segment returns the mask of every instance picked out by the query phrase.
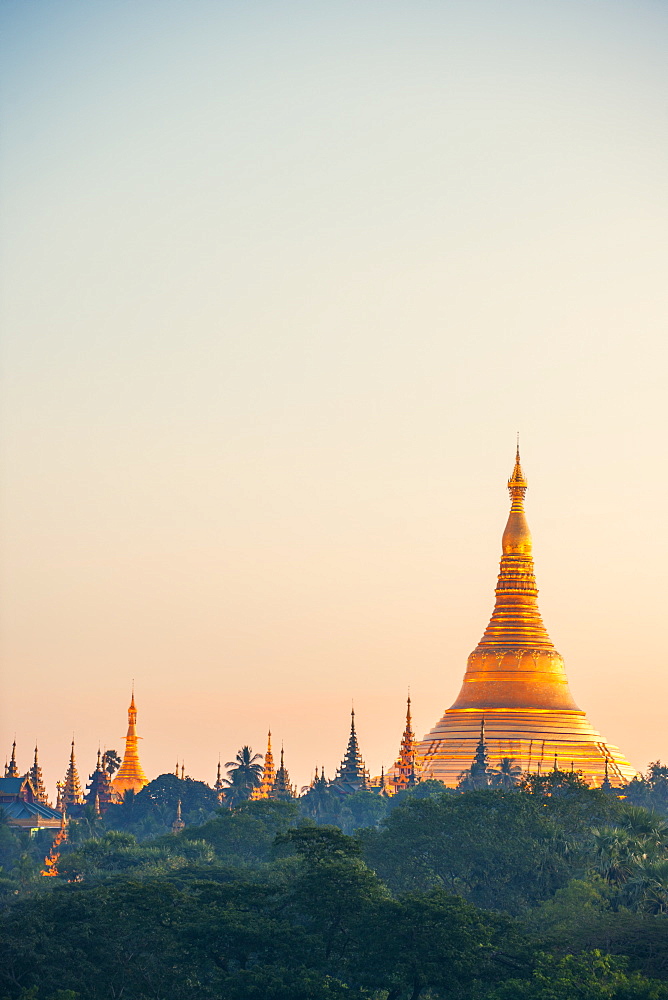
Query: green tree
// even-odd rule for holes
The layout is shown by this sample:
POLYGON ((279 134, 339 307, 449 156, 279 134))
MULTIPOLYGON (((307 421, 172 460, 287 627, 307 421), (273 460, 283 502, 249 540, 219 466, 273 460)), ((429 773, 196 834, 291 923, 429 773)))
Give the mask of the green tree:
POLYGON ((120 755, 114 749, 106 750, 103 756, 103 766, 110 776, 114 775, 116 771, 120 768, 122 761, 120 755))
POLYGON ((225 797, 227 803, 233 807, 241 802, 249 799, 253 790, 261 785, 263 772, 262 755, 254 754, 250 746, 244 745, 237 753, 234 761, 228 761, 225 765, 227 769, 227 778, 223 780, 226 786, 225 797))
POLYGON ((640 973, 628 971, 627 959, 602 954, 599 950, 579 955, 570 955, 560 958, 548 955, 543 955, 529 978, 508 980, 489 993, 487 1000, 651 1000, 666 1000, 668 996, 668 985, 645 977, 640 973))
POLYGON ((498 767, 492 770, 492 786, 501 788, 508 789, 517 786, 522 776, 522 770, 512 757, 502 757, 498 767))

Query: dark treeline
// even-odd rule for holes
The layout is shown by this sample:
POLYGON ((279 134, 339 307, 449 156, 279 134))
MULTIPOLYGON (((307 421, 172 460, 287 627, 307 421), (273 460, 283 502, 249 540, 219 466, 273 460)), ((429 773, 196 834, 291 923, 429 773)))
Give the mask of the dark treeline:
POLYGON ((225 810, 205 785, 166 774, 100 818, 92 812, 72 824, 53 879, 38 875, 50 838, 43 834, 29 841, 0 824, 1 945, 0 1000, 326 1000, 608 1000, 668 1000, 668 774, 657 765, 623 797, 583 787, 573 777, 559 772, 519 789, 454 792, 428 781, 390 800, 366 791, 343 797, 321 787, 297 800, 247 802, 225 810), (179 798, 187 827, 177 835, 169 832, 179 798))

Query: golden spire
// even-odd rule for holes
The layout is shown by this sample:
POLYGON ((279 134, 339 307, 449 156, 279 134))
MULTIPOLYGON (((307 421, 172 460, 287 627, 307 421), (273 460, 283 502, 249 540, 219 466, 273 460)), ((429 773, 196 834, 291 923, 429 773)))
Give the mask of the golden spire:
POLYGON ((252 800, 265 799, 269 797, 273 789, 276 773, 273 756, 271 740, 271 730, 268 730, 267 749, 264 759, 263 773, 261 783, 257 788, 253 789, 250 796, 252 800))
POLYGON ((494 610, 489 623, 477 647, 470 656, 462 690, 453 708, 505 707, 578 710, 569 692, 562 658, 556 650, 545 628, 539 611, 532 553, 532 540, 524 509, 524 499, 528 484, 521 465, 518 443, 513 471, 508 481, 511 504, 507 523, 502 537, 502 550, 494 610))
POLYGON ((49 805, 48 796, 43 779, 42 770, 38 760, 38 748, 36 744, 34 754, 34 762, 28 774, 35 794, 36 801, 45 805, 49 805))
POLYGON ((83 802, 83 796, 75 759, 75 744, 73 738, 71 746, 71 752, 69 765, 62 790, 61 798, 62 806, 64 810, 70 809, 72 806, 79 805, 83 802))
POLYGON ((392 794, 401 791, 415 781, 415 753, 417 745, 412 727, 411 706, 410 693, 407 698, 406 723, 401 742, 399 755, 390 771, 389 783, 392 794))
POLYGON ((131 790, 137 794, 148 782, 139 759, 138 750, 138 737, 136 731, 137 712, 134 697, 134 687, 133 685, 131 701, 128 711, 128 726, 125 751, 122 763, 112 782, 114 790, 121 797, 126 791, 131 790))

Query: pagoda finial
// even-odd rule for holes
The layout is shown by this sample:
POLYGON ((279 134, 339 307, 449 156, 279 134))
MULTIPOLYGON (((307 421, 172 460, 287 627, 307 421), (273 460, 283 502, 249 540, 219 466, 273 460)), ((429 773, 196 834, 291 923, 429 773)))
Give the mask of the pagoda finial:
POLYGON ((79 806, 83 801, 83 795, 75 761, 75 744, 73 738, 71 748, 70 761, 62 791, 62 807, 69 810, 72 806, 79 806))
POLYGON ((16 740, 14 739, 12 746, 12 751, 9 765, 6 767, 5 776, 11 778, 20 777, 16 761, 16 740))
POLYGON ((512 503, 511 509, 522 509, 524 497, 528 484, 521 466, 519 444, 519 432, 518 435, 515 462, 513 471, 508 483, 508 487, 512 503))
POLYGON ((33 765, 28 773, 35 795, 37 801, 45 805, 50 805, 44 782, 41 767, 38 758, 38 748, 36 743, 35 748, 33 765))
POLYGON ((485 724, 483 715, 481 722, 480 736, 469 772, 469 779, 476 788, 489 786, 490 781, 490 776, 489 759, 485 737, 485 724))
POLYGON ((181 804, 181 800, 179 797, 177 804, 176 817, 172 825, 172 833, 177 834, 185 828, 185 823, 182 818, 181 804))
POLYGON ((333 783, 344 791, 354 791, 367 788, 368 782, 368 775, 360 752, 355 729, 355 714, 353 706, 351 713, 351 723, 349 740, 346 752, 333 783))

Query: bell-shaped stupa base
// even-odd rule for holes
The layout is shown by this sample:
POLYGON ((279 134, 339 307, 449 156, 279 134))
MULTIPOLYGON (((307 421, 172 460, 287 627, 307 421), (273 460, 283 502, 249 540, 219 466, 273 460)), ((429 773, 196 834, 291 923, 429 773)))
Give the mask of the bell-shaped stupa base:
POLYGON ((440 780, 450 787, 456 787, 463 772, 470 768, 480 737, 481 725, 484 719, 486 745, 491 768, 497 768, 502 758, 509 758, 525 772, 548 772, 553 769, 556 754, 558 769, 580 771, 587 782, 595 788, 603 783, 607 767, 610 782, 614 785, 627 784, 637 773, 617 747, 610 744, 591 726, 583 712, 533 709, 453 709, 446 711, 439 723, 423 738, 416 751, 420 780, 433 779, 440 780))

